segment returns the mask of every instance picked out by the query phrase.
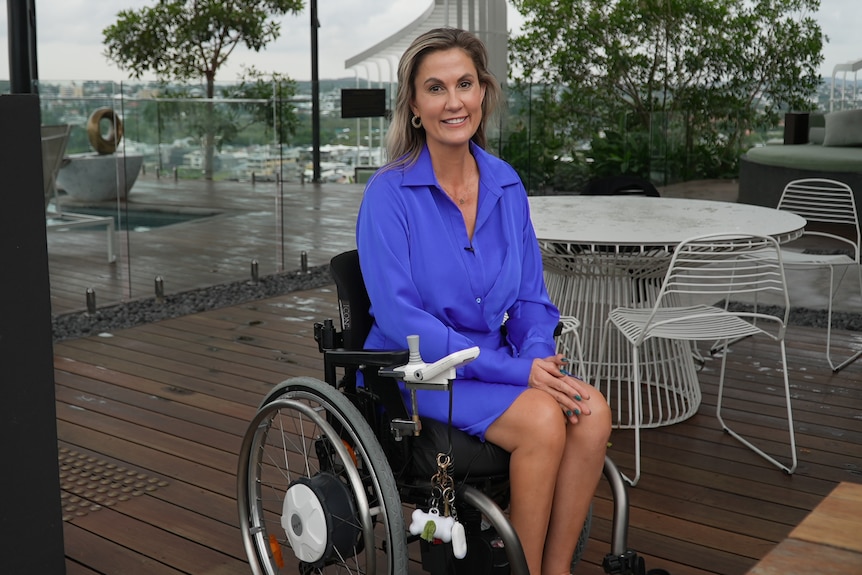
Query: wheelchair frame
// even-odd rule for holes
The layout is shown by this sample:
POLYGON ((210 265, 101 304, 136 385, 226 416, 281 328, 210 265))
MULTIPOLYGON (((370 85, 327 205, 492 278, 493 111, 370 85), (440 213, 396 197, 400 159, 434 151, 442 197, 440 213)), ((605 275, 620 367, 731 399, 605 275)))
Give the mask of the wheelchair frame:
MULTIPOLYGON (((333 273, 338 287, 342 329, 339 333, 331 319, 314 325, 314 335, 324 359, 324 382, 313 378, 293 378, 280 383, 263 400, 245 435, 239 455, 237 487, 240 529, 253 574, 324 573, 328 572, 407 574, 407 543, 420 542, 423 569, 435 575, 470 573, 529 575, 522 547, 504 511, 508 501, 508 461, 500 473, 492 463, 485 467, 491 472, 456 473, 455 505, 467 532, 468 552, 463 560, 454 559, 450 544, 429 543, 406 532, 403 505, 426 506, 431 487, 428 469, 410 472, 412 451, 421 450, 419 441, 431 442, 429 453, 453 447, 453 435, 468 436, 443 424, 415 418, 408 412, 390 368, 408 363, 408 351, 362 351, 366 318, 349 311, 369 309, 360 297, 342 298, 343 293, 352 294, 337 270, 333 258, 333 273), (356 386, 355 371, 363 370, 365 386, 356 386), (296 569, 289 567, 285 555, 293 553, 296 569), (430 432, 414 436, 422 424, 430 432)), ((644 572, 643 560, 627 548, 628 504, 627 487, 611 458, 605 457, 604 474, 613 492, 614 508, 611 549, 602 562, 607 574, 638 575, 644 572)), ((476 453, 475 449, 502 450, 471 437, 465 461, 493 461, 494 453, 476 453)), ((590 514, 573 561, 574 566, 589 535, 590 514)))

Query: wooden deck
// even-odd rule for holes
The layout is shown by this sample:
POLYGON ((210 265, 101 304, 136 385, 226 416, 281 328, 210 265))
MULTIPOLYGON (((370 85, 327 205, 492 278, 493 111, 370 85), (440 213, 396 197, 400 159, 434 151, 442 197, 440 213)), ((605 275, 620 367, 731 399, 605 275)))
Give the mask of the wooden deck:
MULTIPOLYGON (((242 435, 262 396, 276 383, 292 376, 321 376, 321 364, 312 336, 312 322, 335 314, 333 288, 320 288, 140 326, 106 335, 65 341, 55 346, 56 401, 61 458, 68 574, 248 574, 234 508, 236 459, 242 435)), ((699 413, 684 423, 643 433, 643 477, 631 491, 629 545, 647 559, 647 567, 664 567, 674 574, 743 574, 780 542, 841 481, 862 483, 862 408, 862 362, 833 375, 823 357, 824 330, 793 327, 788 340, 800 465, 795 475, 787 477, 721 432, 712 414, 716 375, 711 361, 701 374, 705 398, 699 413)), ((728 376, 732 390, 728 406, 747 433, 762 439, 771 451, 781 453, 776 350, 771 344, 751 340, 736 344, 728 376)), ((609 548, 611 499, 604 483, 595 502, 593 536, 579 573, 603 573, 599 564, 609 548)), ((620 468, 629 469, 633 462, 630 432, 614 432, 611 453, 620 468)), ((857 333, 838 332, 840 345, 858 345, 857 333)))
MULTIPOLYGON (((322 376, 321 361, 312 337, 312 322, 336 315, 333 287, 323 287, 55 344, 56 399, 67 571, 68 575, 249 574, 238 530, 235 497, 236 458, 243 432, 265 393, 277 383, 292 376, 322 376)), ((631 495, 629 546, 646 558, 648 568, 663 567, 675 575, 742 575, 777 545, 840 481, 862 484, 862 360, 833 375, 824 357, 825 330, 792 326, 787 337, 800 463, 795 475, 786 476, 721 432, 712 413, 715 401, 715 361, 708 361, 700 376, 705 398, 698 414, 686 422, 642 433, 642 479, 631 495)), ((251 259, 260 261, 260 275, 299 268, 301 251, 307 253, 309 266, 326 264, 331 256, 354 246, 353 226, 361 186, 287 186, 279 193, 275 185, 176 183, 145 176, 135 186, 129 204, 143 210, 159 207, 222 214, 151 231, 120 234, 118 264, 106 264, 103 231, 48 234, 53 313, 60 314, 84 309, 86 288, 95 289, 99 305, 152 296, 154 276, 163 276, 167 294, 247 278, 251 259), (285 234, 277 232, 276 206, 281 205, 285 234)), ((746 340, 733 347, 728 377, 730 388, 725 415, 774 454, 786 452, 780 430, 778 351, 770 342, 746 340)), ((602 574, 600 562, 609 549, 611 502, 608 486, 602 484, 595 504, 592 538, 579 574, 602 574)), ((632 432, 615 431, 610 455, 624 471, 633 468, 632 432)), ((840 331, 832 334, 840 348, 862 347, 858 332, 840 331)))

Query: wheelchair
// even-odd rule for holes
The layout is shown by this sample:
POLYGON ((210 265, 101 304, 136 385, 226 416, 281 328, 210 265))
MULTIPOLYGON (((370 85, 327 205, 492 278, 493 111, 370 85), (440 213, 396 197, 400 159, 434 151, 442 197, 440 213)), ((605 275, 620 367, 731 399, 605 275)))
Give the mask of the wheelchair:
MULTIPOLYGON (((314 324, 314 336, 323 355, 324 381, 306 377, 291 378, 279 384, 264 398, 243 439, 238 462, 237 498, 242 539, 254 575, 332 573, 407 574, 410 550, 418 546, 422 569, 434 575, 454 574, 529 575, 519 538, 507 519, 509 453, 490 443, 481 441, 442 422, 417 418, 415 405, 406 405, 396 380, 406 381, 405 371, 392 368, 417 361, 418 344, 397 351, 364 351, 362 347, 373 320, 355 249, 334 257, 330 263, 339 302, 340 332, 331 319, 314 324), (451 510, 463 528, 466 555, 456 559, 457 542, 420 536, 404 517, 414 510, 432 507, 451 510), (433 480, 441 470, 440 455, 448 456, 453 464, 442 470, 452 481, 445 497, 433 480), (364 385, 357 385, 356 373, 361 370, 364 385)), ((612 489, 614 504, 611 551, 604 557, 603 568, 609 574, 638 575, 644 572, 643 559, 627 547, 628 507, 627 486, 610 458, 605 458, 604 475, 612 489)), ((409 388, 447 387, 450 381, 430 382, 418 371, 409 388)), ((425 369, 448 363, 437 371, 454 379, 454 364, 462 360, 450 356, 425 369)), ((573 561, 577 563, 589 534, 592 513, 588 515, 573 561)))

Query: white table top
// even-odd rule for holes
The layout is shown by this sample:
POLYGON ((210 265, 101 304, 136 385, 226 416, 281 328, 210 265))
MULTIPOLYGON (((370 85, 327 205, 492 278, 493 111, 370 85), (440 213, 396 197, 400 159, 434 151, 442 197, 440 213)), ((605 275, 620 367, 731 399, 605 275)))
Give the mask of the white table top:
POLYGON ((800 235, 806 223, 805 219, 789 212, 760 206, 719 201, 635 196, 537 196, 529 198, 532 221, 539 241, 601 246, 673 246, 690 237, 715 233, 759 234, 775 237, 779 242, 791 240, 800 235))

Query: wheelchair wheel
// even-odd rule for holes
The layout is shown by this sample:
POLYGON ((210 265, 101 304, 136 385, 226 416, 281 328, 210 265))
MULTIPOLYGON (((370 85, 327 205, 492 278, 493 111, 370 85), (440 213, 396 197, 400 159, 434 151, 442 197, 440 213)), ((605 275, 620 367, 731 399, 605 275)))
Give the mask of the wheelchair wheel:
POLYGON ((238 501, 241 531, 252 571, 257 575, 273 575, 285 573, 328 573, 399 574, 407 572, 407 545, 402 506, 390 467, 376 438, 358 411, 342 394, 326 383, 310 378, 295 378, 284 382, 267 397, 249 426, 243 441, 238 464, 238 501))

